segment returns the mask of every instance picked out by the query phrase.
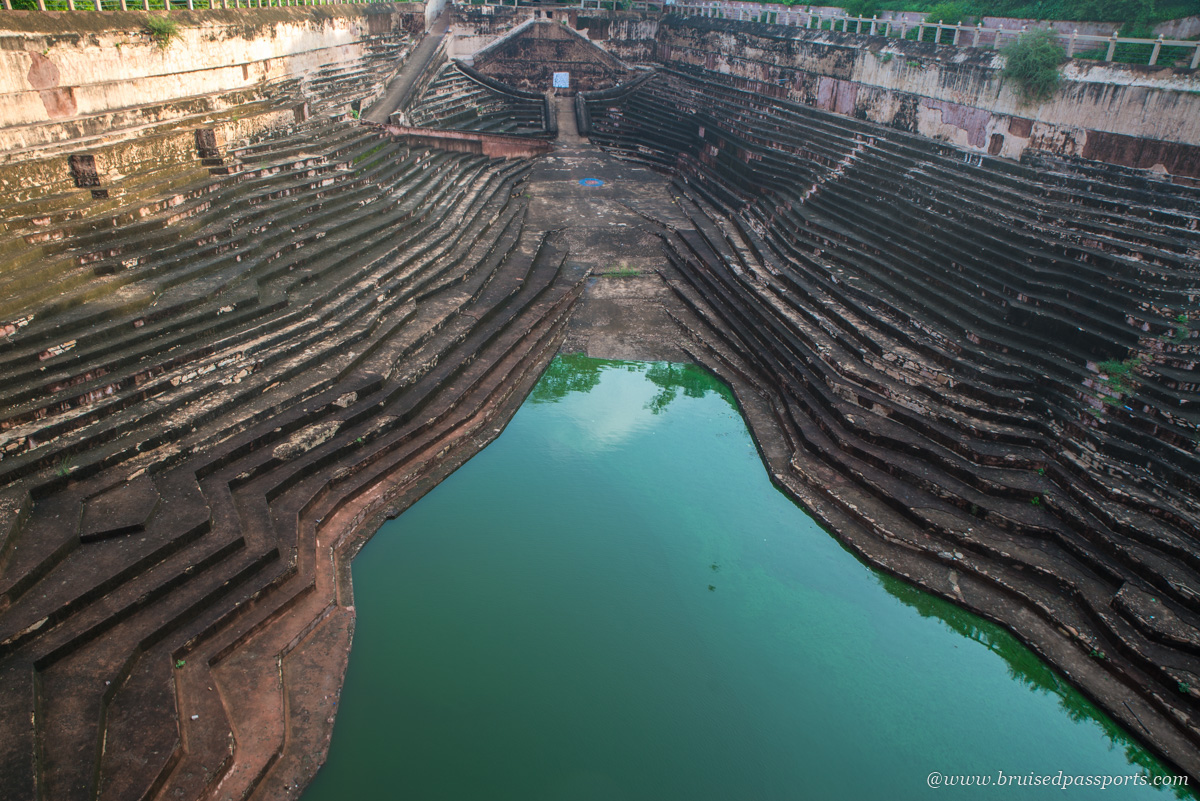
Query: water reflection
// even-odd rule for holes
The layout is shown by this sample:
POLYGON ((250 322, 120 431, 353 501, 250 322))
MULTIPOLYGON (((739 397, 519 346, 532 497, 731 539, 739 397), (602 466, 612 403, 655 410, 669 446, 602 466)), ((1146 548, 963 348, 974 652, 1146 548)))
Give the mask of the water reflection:
MULTIPOLYGON (((552 403, 559 402, 571 392, 587 393, 599 385, 602 370, 627 366, 624 362, 609 361, 589 358, 581 354, 563 354, 554 359, 530 394, 528 401, 532 403, 552 403)), ((635 369, 634 365, 628 364, 629 369, 635 369)))
POLYGON ((659 390, 644 407, 654 414, 662 413, 678 396, 699 399, 710 393, 717 394, 736 411, 736 405, 731 389, 710 373, 697 365, 662 362, 644 363, 591 358, 581 354, 565 354, 557 357, 547 369, 529 397, 531 403, 555 403, 561 401, 570 393, 589 393, 599 385, 602 373, 607 370, 620 370, 641 374, 659 390))
POLYGON ((682 392, 684 397, 699 399, 711 392, 717 395, 727 402, 731 408, 737 409, 731 390, 710 373, 693 364, 653 363, 645 371, 644 376, 660 390, 646 407, 654 414, 660 414, 682 392))
MULTIPOLYGON (((993 623, 890 575, 879 573, 879 584, 891 595, 926 618, 935 618, 957 633, 980 644, 1003 659, 1010 677, 1032 690, 1056 699, 1059 706, 1071 720, 1100 726, 1111 748, 1120 748, 1129 762, 1140 767, 1146 776, 1166 776, 1171 774, 1127 733, 1010 633, 993 623)), ((1172 788, 1178 798, 1195 798, 1188 788, 1172 788)))

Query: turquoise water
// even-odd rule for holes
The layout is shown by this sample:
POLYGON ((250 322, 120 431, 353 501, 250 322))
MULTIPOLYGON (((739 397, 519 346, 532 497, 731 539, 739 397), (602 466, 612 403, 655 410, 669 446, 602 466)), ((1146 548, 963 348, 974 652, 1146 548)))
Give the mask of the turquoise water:
POLYGON ((1152 775, 1158 764, 1113 723, 1000 628, 864 566, 771 485, 727 388, 696 367, 559 357, 498 440, 375 536, 352 565, 358 624, 328 761, 303 799, 363 799, 571 801, 912 798, 1174 798, 1176 791, 1151 788, 927 787, 930 774, 1152 775))

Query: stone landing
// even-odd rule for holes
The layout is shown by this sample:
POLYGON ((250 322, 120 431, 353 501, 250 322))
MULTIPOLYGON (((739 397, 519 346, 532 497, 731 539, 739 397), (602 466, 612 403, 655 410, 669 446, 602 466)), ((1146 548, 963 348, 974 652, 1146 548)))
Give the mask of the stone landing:
POLYGON ((664 311, 664 304, 675 300, 657 272, 668 265, 662 252, 659 221, 672 227, 692 225, 674 203, 667 178, 651 169, 615 159, 577 136, 571 98, 558 98, 559 148, 533 166, 526 191, 530 194, 528 224, 546 230, 561 229, 571 254, 567 264, 572 276, 590 272, 586 290, 571 319, 563 346, 564 352, 581 352, 596 358, 683 361, 688 359, 678 345, 680 331, 664 311))

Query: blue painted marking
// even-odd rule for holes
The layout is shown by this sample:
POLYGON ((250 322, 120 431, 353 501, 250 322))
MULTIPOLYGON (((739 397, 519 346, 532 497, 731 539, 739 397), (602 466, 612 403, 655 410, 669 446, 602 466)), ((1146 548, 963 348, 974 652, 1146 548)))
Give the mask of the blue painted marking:
POLYGON ((603 186, 605 182, 603 180, 596 178, 583 178, 579 180, 579 184, 586 187, 596 187, 603 186))

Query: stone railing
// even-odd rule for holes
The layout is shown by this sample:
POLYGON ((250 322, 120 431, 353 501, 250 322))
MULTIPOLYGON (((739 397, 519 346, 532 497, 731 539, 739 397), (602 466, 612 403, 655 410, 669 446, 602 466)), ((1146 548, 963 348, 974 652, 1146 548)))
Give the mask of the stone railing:
MULTIPOLYGON (((190 10, 275 7, 393 2, 395 0, 77 0, 35 0, 37 11, 68 11, 161 10, 186 9, 190 10)), ((3 9, 13 10, 13 0, 3 0, 3 9)))
POLYGON ((579 0, 579 7, 583 9, 645 11, 661 11, 666 10, 667 6, 664 0, 632 0, 627 4, 619 0, 579 0))
MULTIPOLYGON (((661 12, 666 8, 664 0, 631 0, 627 3, 622 0, 578 0, 578 2, 552 3, 538 2, 536 8, 543 10, 612 10, 661 12)), ((488 0, 484 3, 455 0, 457 5, 482 9, 485 14, 492 13, 490 9, 497 6, 514 8, 521 6, 533 10, 529 0, 488 0)))
MULTIPOLYGON (((971 25, 926 21, 916 23, 829 13, 826 9, 721 0, 684 0, 665 5, 665 12, 675 14, 758 22, 867 35, 905 38, 915 31, 917 40, 926 41, 931 31, 933 43, 963 46, 989 46, 999 48, 1021 38, 1029 29, 987 28, 981 24, 971 25)), ((1069 58, 1082 58, 1084 53, 1094 53, 1098 60, 1113 61, 1119 45, 1141 45, 1151 48, 1145 62, 1152 66, 1157 64, 1164 47, 1185 48, 1190 52, 1190 69, 1200 68, 1200 41, 1167 39, 1162 35, 1154 39, 1120 37, 1114 29, 1110 36, 1058 31, 1057 36, 1069 58)))

